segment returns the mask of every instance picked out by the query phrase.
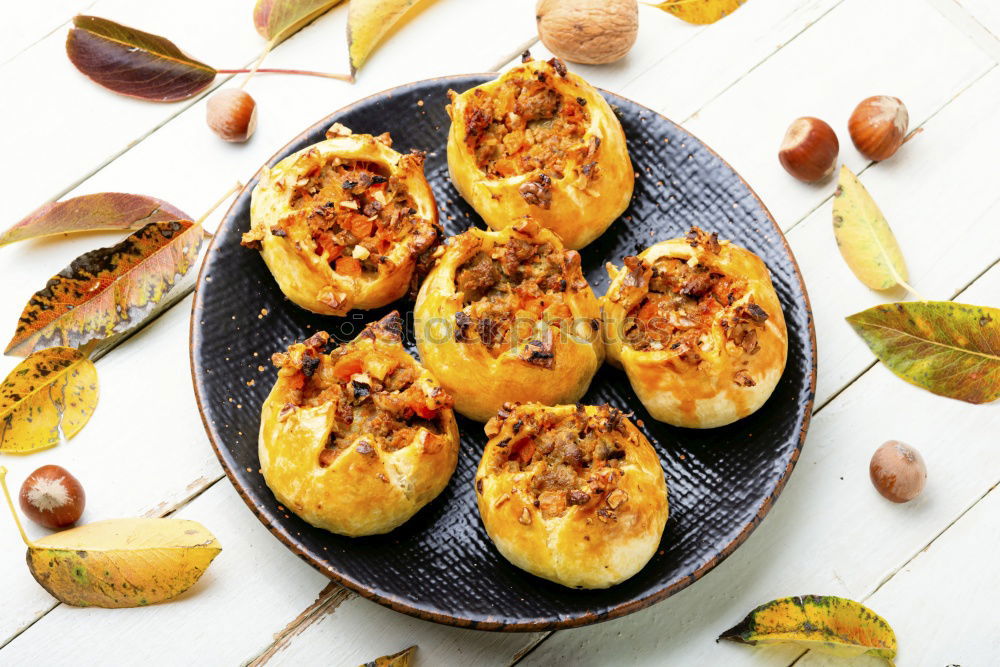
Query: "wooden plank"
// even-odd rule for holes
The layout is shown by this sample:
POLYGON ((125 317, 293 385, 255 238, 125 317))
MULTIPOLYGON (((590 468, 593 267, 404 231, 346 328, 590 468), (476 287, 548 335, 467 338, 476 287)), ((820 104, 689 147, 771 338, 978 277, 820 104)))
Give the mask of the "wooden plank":
MULTIPOLYGON (((0 150, 5 156, 5 175, 0 181, 0 194, 6 203, 0 221, 5 228, 47 200, 57 196, 190 105, 190 101, 172 104, 159 104, 119 96, 94 84, 75 69, 65 54, 66 31, 57 30, 0 67, 0 90, 31 92, 12 97, 0 106, 0 124, 7 128, 20 128, 0 135, 0 150), (39 77, 44 77, 45 86, 38 86, 39 77)), ((87 11, 174 39, 185 51, 215 67, 245 67, 263 47, 264 41, 253 29, 249 8, 243 0, 221 0, 214 2, 180 0, 170 3, 130 2, 126 0, 98 0, 87 11), (226 39, 219 39, 220 31, 225 31, 226 39)), ((349 86, 327 81, 331 85, 349 86)))
MULTIPOLYGON (((999 405, 975 406, 937 396, 908 384, 878 364, 814 417, 806 446, 785 491, 767 519, 739 550, 701 582, 650 609, 593 627, 554 633, 529 655, 523 665, 570 664, 653 664, 788 665, 801 651, 794 648, 756 649, 714 641, 718 634, 737 623, 751 608, 776 597, 801 594, 832 594, 861 600, 903 565, 1000 481, 1000 456, 993 427, 999 405), (879 496, 868 479, 868 462, 876 447, 889 438, 901 440, 919 449, 928 464, 928 485, 923 494, 911 503, 896 506, 879 496)), ((989 304, 1000 290, 1000 268, 998 264, 959 296, 962 301, 989 304)), ((928 632, 941 615, 928 616, 904 607, 891 616, 892 623, 928 632)), ((961 620, 982 632, 989 632, 992 617, 976 620, 966 614, 961 620)))
POLYGON ((1000 6, 993 0, 953 0, 968 12, 992 34, 996 39, 1000 40, 1000 6))
MULTIPOLYGON (((834 182, 813 185, 801 183, 790 177, 777 162, 777 150, 788 124, 797 116, 810 115, 822 117, 836 130, 840 140, 840 160, 857 172, 869 163, 855 149, 846 131, 847 120, 856 104, 874 93, 899 96, 908 107, 912 127, 916 128, 992 67, 996 62, 966 38, 964 34, 926 3, 908 3, 905 21, 900 20, 899 4, 890 0, 845 0, 808 30, 808 39, 793 39, 776 56, 767 60, 687 121, 686 127, 727 159, 764 200, 783 229, 791 227, 833 192, 834 182), (843 43, 865 46, 855 49, 837 47, 843 43)), ((887 165, 919 158, 914 146, 909 146, 887 165)))
MULTIPOLYGON (((748 3, 724 20, 708 26, 690 25, 669 14, 648 5, 640 5, 640 29, 636 44, 625 59, 609 65, 592 66, 569 64, 572 69, 596 86, 610 90, 656 110, 677 121, 683 121, 724 91, 843 1, 841 0, 802 0, 794 3, 748 3)), ((530 48, 534 58, 549 58, 553 54, 540 43, 530 48)), ((520 59, 514 59, 508 65, 514 65, 520 59)))
MULTIPOLYGON (((996 132, 996 119, 1000 113, 1000 68, 996 68, 928 122, 925 130, 894 158, 866 170, 860 178, 892 225, 908 263, 912 285, 927 299, 950 299, 1000 256, 1000 227, 996 223, 1000 208, 1000 195, 995 186, 995 156, 1000 150, 1000 133, 996 132)), ((879 303, 908 298, 902 288, 883 294, 868 289, 853 276, 837 250, 832 232, 831 204, 828 200, 789 233, 788 239, 799 261, 813 304, 820 358, 816 405, 822 405, 871 363, 871 353, 842 318, 879 303)))
MULTIPOLYGON (((943 535, 915 558, 864 603, 888 620, 897 635, 899 664, 952 665, 969 665, 986 664, 1000 655, 1000 633, 996 630, 995 597, 1000 585, 1000 570, 996 566, 996 556, 1000 549, 1000 492, 995 489, 964 515, 943 535)), ((795 667, 833 667, 845 661, 809 651, 795 667)), ((849 663, 857 667, 877 664, 872 660, 860 659, 849 663)))
POLYGON ((85 12, 94 0, 48 0, 45 4, 45 11, 39 11, 37 4, 30 2, 7 2, 4 7, 4 19, 0 24, 0 64, 3 64, 34 43, 42 39, 68 21, 74 14, 85 12))

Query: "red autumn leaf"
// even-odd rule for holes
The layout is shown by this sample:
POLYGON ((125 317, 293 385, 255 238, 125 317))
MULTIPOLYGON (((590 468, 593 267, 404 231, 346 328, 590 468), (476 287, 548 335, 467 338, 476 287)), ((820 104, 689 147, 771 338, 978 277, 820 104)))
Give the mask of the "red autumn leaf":
POLYGON ((184 54, 171 40, 125 26, 103 18, 79 15, 74 18, 66 43, 67 54, 77 69, 97 83, 117 93, 152 101, 172 102, 188 98, 207 88, 215 78, 218 70, 184 54))
POLYGON ((52 202, 41 207, 0 235, 0 246, 18 241, 57 234, 101 230, 128 230, 137 229, 151 222, 190 219, 188 215, 163 200, 143 195, 109 192, 85 195, 58 202, 52 202))
POLYGON ((54 346, 81 347, 91 340, 105 338, 129 329, 142 320, 193 265, 204 237, 202 225, 188 221, 151 222, 115 246, 98 249, 81 255, 31 297, 21 316, 15 333, 5 353, 24 357, 35 350, 54 346))
POLYGON ((254 25, 259 34, 266 39, 275 44, 285 39, 343 0, 257 0, 253 13, 254 25))

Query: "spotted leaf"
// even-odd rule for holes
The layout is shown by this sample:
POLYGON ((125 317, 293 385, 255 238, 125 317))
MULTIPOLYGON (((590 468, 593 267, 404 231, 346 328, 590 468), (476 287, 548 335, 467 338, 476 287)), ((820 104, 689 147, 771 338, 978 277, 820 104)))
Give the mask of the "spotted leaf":
POLYGON ((894 373, 905 380, 936 394, 973 403, 986 403, 1000 398, 1000 309, 947 302, 902 302, 876 306, 846 318, 880 360, 894 373))
POLYGON ((383 656, 367 662, 359 667, 409 667, 412 663, 412 659, 417 647, 414 645, 396 653, 389 655, 383 656))
POLYGON ((867 655, 891 660, 896 654, 897 645, 894 632, 885 620, 866 607, 855 601, 833 596, 806 595, 776 599, 756 608, 740 623, 720 635, 720 639, 753 645, 792 644, 824 653, 844 657, 867 655))
POLYGON ((58 445, 63 437, 71 438, 86 424, 96 407, 98 399, 98 381, 95 365, 79 351, 71 348, 56 347, 37 351, 17 365, 0 386, 0 452, 24 454, 58 445))
POLYGON ((15 333, 6 350, 7 354, 26 355, 37 349, 53 346, 81 347, 89 341, 104 338, 129 329, 143 319, 193 265, 204 236, 203 227, 189 220, 149 223, 117 245, 92 251, 80 256, 31 297, 21 316, 15 333))
POLYGON ((78 196, 64 201, 46 204, 35 211, 0 235, 0 246, 18 241, 57 234, 101 230, 128 230, 137 229, 151 222, 168 221, 188 218, 187 214, 159 199, 143 195, 110 192, 78 196))
POLYGON ((739 8, 746 0, 666 0, 654 6, 692 24, 711 24, 730 14, 739 8))

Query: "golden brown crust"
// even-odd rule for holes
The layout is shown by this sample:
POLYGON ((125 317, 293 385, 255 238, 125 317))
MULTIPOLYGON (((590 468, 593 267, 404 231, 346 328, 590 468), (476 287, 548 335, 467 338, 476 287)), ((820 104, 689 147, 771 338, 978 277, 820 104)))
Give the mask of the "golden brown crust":
POLYGON ((423 154, 402 155, 391 149, 390 137, 355 134, 336 124, 327 133, 328 139, 288 156, 271 169, 263 168, 251 201, 251 229, 243 238, 244 245, 258 249, 285 295, 299 306, 324 315, 344 315, 353 308, 370 309, 384 306, 404 295, 412 283, 419 260, 433 249, 441 237, 435 200, 423 173, 423 154))
POLYGON ((565 250, 556 235, 524 219, 512 227, 497 231, 470 230, 449 240, 419 291, 415 308, 415 331, 421 359, 455 399, 455 409, 466 416, 485 423, 507 401, 538 402, 553 404, 576 401, 583 396, 604 357, 598 301, 581 273, 579 253, 565 250))
POLYGON ((601 301, 609 362, 624 368, 638 397, 654 418, 676 426, 707 428, 729 424, 754 412, 769 398, 782 374, 787 356, 787 333, 781 307, 765 264, 752 252, 694 228, 686 238, 659 242, 635 257, 626 258, 624 269, 607 266, 613 282, 601 301))
POLYGON ((581 249, 600 235, 627 208, 634 186, 634 176, 621 125, 610 106, 595 88, 576 75, 568 72, 560 60, 528 61, 494 80, 453 96, 448 109, 452 121, 448 141, 449 171, 456 188, 492 229, 502 229, 523 216, 530 215, 543 226, 556 232, 568 248, 581 249))
POLYGON ((489 439, 477 471, 475 483, 477 502, 487 532, 505 559, 531 573, 566 586, 582 588, 602 588, 617 584, 641 570, 657 550, 668 516, 667 489, 659 458, 649 442, 621 411, 607 406, 556 405, 506 405, 485 427, 489 439))
POLYGON ((342 535, 357 536, 387 533, 406 521, 444 489, 456 467, 459 437, 450 397, 427 372, 401 347, 399 314, 395 312, 368 327, 354 340, 325 354, 329 336, 323 331, 275 356, 275 364, 279 366, 278 380, 263 405, 259 441, 261 472, 278 501, 310 524, 342 535))

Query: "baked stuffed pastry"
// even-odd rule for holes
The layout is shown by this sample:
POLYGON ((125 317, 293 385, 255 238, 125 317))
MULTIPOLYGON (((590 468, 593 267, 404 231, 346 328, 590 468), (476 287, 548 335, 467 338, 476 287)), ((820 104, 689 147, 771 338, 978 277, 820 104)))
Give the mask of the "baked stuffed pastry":
POLYGON ((605 99, 581 77, 568 72, 561 60, 528 61, 497 78, 460 94, 452 93, 448 110, 451 120, 447 150, 450 173, 456 188, 492 229, 500 229, 527 214, 559 235, 566 247, 579 250, 599 236, 627 208, 634 186, 634 176, 621 125, 605 99))
POLYGON ((262 475, 279 502, 310 524, 346 536, 359 536, 385 533, 404 523, 445 488, 456 466, 459 437, 449 394, 401 347, 399 314, 394 312, 382 320, 368 326, 355 340, 324 353, 330 337, 323 331, 273 357, 279 370, 277 382, 263 405, 259 441, 259 455, 262 475))
POLYGON ((622 582, 641 570, 658 549, 668 515, 667 490, 658 455, 645 437, 620 410, 606 406, 563 405, 552 407, 533 405, 507 405, 486 425, 487 443, 474 481, 478 506, 486 531, 502 555, 515 565, 531 573, 566 586, 581 588, 604 588, 622 582))
POLYGON ((613 364, 623 367, 639 399, 654 418, 679 427, 708 428, 728 424, 755 412, 768 399, 782 375, 787 355, 787 333, 781 307, 765 264, 752 252, 693 227, 687 237, 660 242, 633 257, 626 257, 621 271, 608 264, 612 282, 602 302, 608 357, 613 364))
POLYGON ((263 168, 251 199, 251 230, 243 236, 243 245, 258 249, 283 293, 297 305, 320 314, 342 316, 353 308, 370 309, 387 305, 404 295, 410 287, 421 259, 428 257, 441 234, 435 200, 423 173, 424 155, 417 153, 402 155, 392 149, 388 133, 378 137, 353 133, 338 124, 328 130, 327 139, 286 157, 271 169, 263 168))
POLYGON ((417 344, 422 361, 454 398, 457 412, 484 423, 507 401, 555 403, 573 402, 583 396, 604 357, 598 301, 581 273, 579 253, 565 250, 556 235, 526 219, 500 231, 486 231, 474 228, 448 240, 419 291, 414 312, 417 344))

